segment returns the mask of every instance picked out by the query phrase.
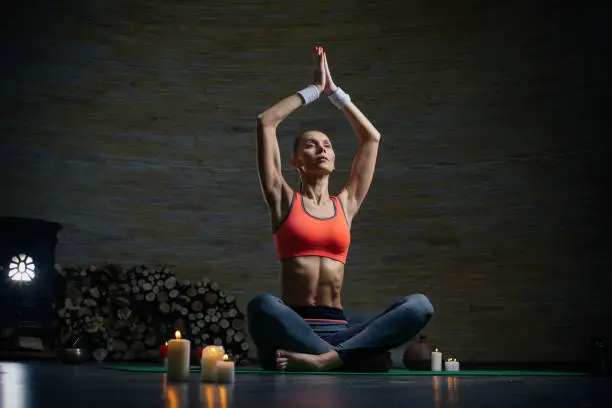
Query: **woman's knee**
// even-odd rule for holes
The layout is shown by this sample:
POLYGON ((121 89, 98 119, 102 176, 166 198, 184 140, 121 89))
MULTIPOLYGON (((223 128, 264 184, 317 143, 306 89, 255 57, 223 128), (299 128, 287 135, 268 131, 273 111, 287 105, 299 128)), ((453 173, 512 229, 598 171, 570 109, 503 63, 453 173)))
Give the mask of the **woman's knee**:
POLYGON ((269 294, 264 293, 254 296, 248 303, 246 309, 247 313, 247 317, 251 317, 263 314, 269 313, 271 309, 274 305, 278 304, 279 300, 278 298, 269 294))
POLYGON ((404 298, 403 306, 411 311, 411 313, 417 314, 419 317, 426 321, 432 317, 434 313, 434 308, 431 302, 427 296, 423 294, 418 293, 416 294, 412 294, 404 298))

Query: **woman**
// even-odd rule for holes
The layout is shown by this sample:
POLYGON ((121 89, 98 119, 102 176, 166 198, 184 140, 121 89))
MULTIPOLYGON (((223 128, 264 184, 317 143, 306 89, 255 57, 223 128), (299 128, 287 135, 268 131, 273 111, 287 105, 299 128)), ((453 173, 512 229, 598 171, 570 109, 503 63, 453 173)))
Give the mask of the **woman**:
POLYGON ((369 356, 381 354, 410 340, 424 327, 433 313, 433 307, 424 295, 416 294, 399 299, 383 312, 360 324, 349 326, 344 316, 340 295, 350 238, 351 225, 371 185, 381 136, 377 130, 341 89, 333 83, 324 49, 316 46, 313 57, 313 84, 288 97, 258 115, 257 138, 257 162, 262 191, 269 210, 277 252, 282 268, 282 292, 281 299, 267 294, 255 296, 247 306, 249 330, 257 349, 262 368, 269 369, 312 371, 357 370, 369 356), (276 129, 283 119, 300 107, 316 101, 324 91, 336 107, 343 112, 360 142, 346 186, 335 196, 330 196, 328 189, 329 177, 334 170, 335 156, 331 142, 325 134, 314 130, 306 131, 295 139, 291 164, 297 171, 301 181, 299 190, 295 192, 283 178, 276 129))

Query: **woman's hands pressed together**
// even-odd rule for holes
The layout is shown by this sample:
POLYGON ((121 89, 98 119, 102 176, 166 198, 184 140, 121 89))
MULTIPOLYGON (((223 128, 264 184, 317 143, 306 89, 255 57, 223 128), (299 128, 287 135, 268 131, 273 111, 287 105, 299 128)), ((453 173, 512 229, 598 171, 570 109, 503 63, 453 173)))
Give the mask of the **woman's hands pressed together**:
POLYGON ((323 57, 324 65, 326 80, 324 91, 328 95, 335 92, 338 88, 335 84, 331 76, 331 75, 328 63, 327 58, 326 52, 323 52, 323 57))
POLYGON ((323 92, 326 88, 327 81, 327 77, 325 69, 324 55, 325 55, 323 47, 315 46, 313 56, 312 79, 313 85, 315 85, 319 91, 319 94, 323 92))
POLYGON ((332 78, 327 59, 327 54, 323 47, 319 46, 315 46, 313 56, 313 65, 312 76, 313 84, 318 88, 320 93, 324 92, 328 95, 335 92, 338 88, 332 78))

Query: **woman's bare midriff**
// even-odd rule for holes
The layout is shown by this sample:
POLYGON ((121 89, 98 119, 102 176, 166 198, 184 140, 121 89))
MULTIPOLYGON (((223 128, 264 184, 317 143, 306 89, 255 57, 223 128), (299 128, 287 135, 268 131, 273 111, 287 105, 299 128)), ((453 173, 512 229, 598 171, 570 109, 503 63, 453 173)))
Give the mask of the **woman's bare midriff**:
POLYGON ((315 256, 309 256, 282 260, 282 293, 281 297, 285 304, 292 306, 322 306, 338 308, 342 309, 341 298, 341 291, 344 274, 344 264, 331 259, 315 256))

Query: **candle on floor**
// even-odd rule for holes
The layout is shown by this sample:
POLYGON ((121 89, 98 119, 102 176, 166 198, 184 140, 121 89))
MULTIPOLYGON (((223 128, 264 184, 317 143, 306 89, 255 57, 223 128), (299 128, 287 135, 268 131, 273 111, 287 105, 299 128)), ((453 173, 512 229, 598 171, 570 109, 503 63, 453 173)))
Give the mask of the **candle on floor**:
POLYGON ((171 339, 168 343, 167 358, 167 377, 168 381, 173 382, 187 381, 189 375, 190 361, 190 341, 185 339, 181 339, 181 333, 177 330, 175 333, 175 339, 171 339))
POLYGON ((222 359, 225 353, 223 346, 209 345, 202 352, 200 363, 201 365, 201 381, 212 382, 216 381, 216 363, 222 359))
POLYGON ((444 363, 445 369, 445 371, 453 371, 453 363, 451 358, 450 358, 444 363))
POLYGON ((457 362, 456 358, 454 359, 453 360, 453 371, 460 371, 460 364, 461 363, 457 362))
POLYGON ((442 353, 438 351, 437 347, 434 352, 431 353, 431 371, 441 371, 442 369, 442 353))
POLYGON ((216 362, 215 377, 216 375, 216 382, 221 383, 234 383, 235 379, 235 365, 233 361, 229 361, 229 358, 227 354, 224 354, 222 360, 216 362))
POLYGON ((165 345, 161 345, 160 348, 160 354, 162 359, 164 363, 164 367, 168 368, 167 367, 167 362, 168 346, 168 342, 165 342, 165 345))

